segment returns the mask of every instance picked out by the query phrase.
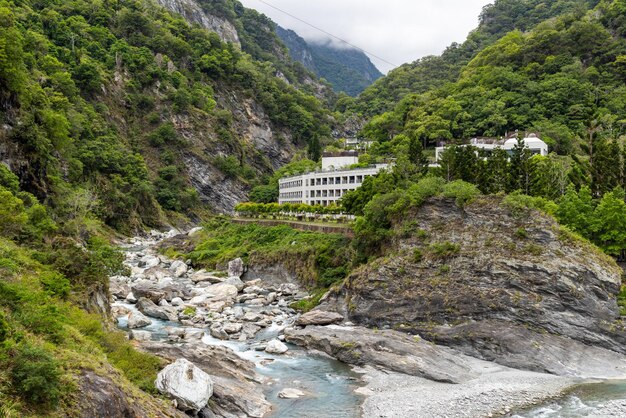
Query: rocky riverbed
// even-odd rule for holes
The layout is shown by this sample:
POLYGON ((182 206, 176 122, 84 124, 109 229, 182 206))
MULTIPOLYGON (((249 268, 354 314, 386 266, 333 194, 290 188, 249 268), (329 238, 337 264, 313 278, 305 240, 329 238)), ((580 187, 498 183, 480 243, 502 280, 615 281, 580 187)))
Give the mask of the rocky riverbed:
MULTIPOLYGON (((607 362, 580 364, 579 372, 566 376, 519 370, 468 356, 455 349, 436 345, 415 335, 388 329, 372 329, 354 325, 336 312, 315 310, 301 316, 289 306, 294 302, 310 296, 294 283, 279 283, 242 275, 246 268, 240 260, 233 260, 225 271, 194 270, 188 262, 170 259, 155 252, 160 241, 176 233, 162 234, 156 232, 146 238, 135 238, 124 245, 129 275, 111 277, 110 287, 114 315, 118 318, 119 324, 141 348, 174 363, 183 357, 210 377, 212 394, 208 405, 198 411, 198 416, 209 417, 319 417, 374 417, 439 416, 458 417, 519 415, 524 417, 555 416, 562 415, 542 415, 543 408, 558 410, 572 398, 566 391, 583 381, 580 376, 614 377, 626 374, 626 364, 615 352, 610 370, 605 368, 607 362), (561 398, 556 404, 549 399, 561 398)), ((625 396, 615 396, 603 403, 593 403, 589 410, 595 413, 626 414, 625 396)), ((563 359, 568 371, 577 363, 571 354, 563 359)))

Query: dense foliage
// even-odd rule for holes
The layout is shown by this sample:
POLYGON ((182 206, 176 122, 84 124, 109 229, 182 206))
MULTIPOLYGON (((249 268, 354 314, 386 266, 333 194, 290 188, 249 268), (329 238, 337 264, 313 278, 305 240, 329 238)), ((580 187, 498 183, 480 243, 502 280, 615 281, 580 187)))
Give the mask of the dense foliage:
POLYGON ((262 203, 244 202, 235 206, 235 211, 244 216, 263 216, 277 214, 340 214, 343 210, 341 207, 332 205, 328 206, 301 204, 303 203, 286 203, 282 204, 274 203, 262 203))

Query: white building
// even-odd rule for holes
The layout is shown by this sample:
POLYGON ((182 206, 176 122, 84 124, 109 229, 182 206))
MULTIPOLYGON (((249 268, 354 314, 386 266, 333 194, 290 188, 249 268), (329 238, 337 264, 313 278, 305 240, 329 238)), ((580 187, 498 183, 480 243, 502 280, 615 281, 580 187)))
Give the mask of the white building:
MULTIPOLYGON (((501 148, 511 155, 517 143, 517 138, 513 137, 503 141, 485 138, 475 138, 470 141, 470 144, 460 145, 463 146, 472 146, 478 149, 486 151, 489 155, 495 148, 501 148)), ((544 156, 548 156, 548 145, 534 134, 530 134, 521 140, 533 155, 536 154, 544 156)), ((440 159, 442 154, 446 147, 437 147, 435 156, 437 163, 440 159)))
POLYGON ((358 163, 358 155, 354 152, 344 152, 340 153, 326 153, 322 159, 322 170, 299 175, 281 178, 279 182, 279 203, 301 203, 326 206, 334 204, 349 191, 354 190, 361 186, 365 178, 376 175, 380 171, 387 168, 389 164, 379 164, 365 168, 348 169, 352 165, 358 163))

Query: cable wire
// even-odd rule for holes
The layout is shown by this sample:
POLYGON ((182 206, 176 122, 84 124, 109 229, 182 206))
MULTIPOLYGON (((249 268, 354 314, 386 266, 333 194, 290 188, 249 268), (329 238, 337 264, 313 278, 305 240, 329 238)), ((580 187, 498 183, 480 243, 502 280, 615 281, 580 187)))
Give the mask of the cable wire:
POLYGON ((274 9, 290 17, 315 29, 350 46, 355 49, 359 50, 365 54, 377 59, 381 61, 394 67, 398 67, 398 65, 388 61, 380 57, 357 46, 331 33, 308 22, 294 15, 271 4, 264 0, 256 0, 262 3, 269 7, 274 9))

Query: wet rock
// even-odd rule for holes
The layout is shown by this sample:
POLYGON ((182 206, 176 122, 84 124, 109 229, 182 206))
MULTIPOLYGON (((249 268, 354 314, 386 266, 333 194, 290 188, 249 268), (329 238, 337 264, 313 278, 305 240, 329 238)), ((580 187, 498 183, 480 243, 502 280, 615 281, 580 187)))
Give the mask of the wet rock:
POLYGON ((278 393, 278 397, 284 399, 297 399, 305 396, 304 392, 298 389, 292 388, 285 388, 278 393))
POLYGON ((244 273, 245 269, 244 268, 243 260, 240 258, 238 258, 233 260, 228 263, 228 276, 231 277, 236 277, 240 278, 244 273))
POLYGON ((422 377, 432 380, 449 383, 461 383, 474 377, 469 365, 452 350, 445 347, 440 347, 419 339, 415 339, 405 334, 390 330, 376 331, 361 327, 348 328, 332 325, 327 326, 308 326, 303 329, 286 328, 285 333, 287 341, 311 349, 322 351, 346 363, 362 366, 367 365, 372 365, 398 372, 422 377))
POLYGON ((130 312, 128 319, 128 329, 135 329, 145 327, 151 325, 152 321, 140 312, 130 312))
POLYGON ((136 303, 137 301, 137 299, 131 291, 126 297, 125 300, 129 303, 136 303))
POLYGON ((213 382, 208 374, 184 358, 180 358, 174 363, 169 365, 158 374, 155 383, 157 390, 176 401, 178 409, 185 411, 197 412, 206 406, 213 393, 213 382))
POLYGON ((264 351, 271 354, 283 354, 287 352, 288 351, 288 347, 283 343, 277 339, 276 339, 269 341, 266 346, 264 351))
POLYGON ((343 315, 339 314, 335 312, 330 312, 318 310, 314 310, 306 313, 300 316, 296 321, 296 325, 304 326, 311 325, 327 325, 335 323, 340 322, 344 319, 343 315))

